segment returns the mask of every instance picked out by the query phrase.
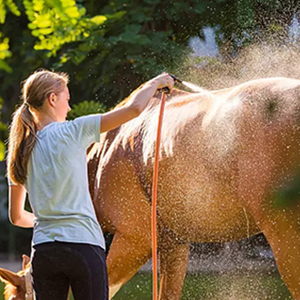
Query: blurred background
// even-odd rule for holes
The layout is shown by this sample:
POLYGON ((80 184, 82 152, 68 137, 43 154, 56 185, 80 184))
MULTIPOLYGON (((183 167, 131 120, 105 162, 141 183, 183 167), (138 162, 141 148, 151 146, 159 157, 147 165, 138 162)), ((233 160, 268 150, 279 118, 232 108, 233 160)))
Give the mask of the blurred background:
MULTIPOLYGON (((7 184, 5 174, 5 152, 11 115, 20 102, 21 82, 37 69, 42 68, 69 73, 70 79, 71 106, 70 119, 85 114, 109 110, 126 97, 142 83, 164 71, 172 73, 182 79, 199 85, 207 89, 217 89, 227 87, 260 77, 281 76, 300 78, 299 62, 300 58, 299 43, 300 39, 300 0, 178 0, 174 1, 156 0, 0 0, 0 103, 1 107, 0 126, 0 266, 9 261, 20 261, 22 253, 30 254, 31 229, 19 229, 9 224, 7 210, 7 184)), ((214 264, 208 257, 216 259, 220 256, 233 263, 230 265, 218 264, 231 270, 239 258, 266 262, 264 268, 271 272, 276 272, 273 256, 263 235, 235 243, 219 244, 192 244, 190 271, 196 270, 199 265, 196 261, 202 258, 208 267, 214 264)))

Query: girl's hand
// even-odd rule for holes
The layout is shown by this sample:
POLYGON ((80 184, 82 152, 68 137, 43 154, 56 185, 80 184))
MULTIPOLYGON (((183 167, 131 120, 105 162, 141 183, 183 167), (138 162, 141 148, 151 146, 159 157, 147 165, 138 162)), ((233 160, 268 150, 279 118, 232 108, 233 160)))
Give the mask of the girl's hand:
POLYGON ((128 101, 124 106, 117 108, 102 115, 101 120, 101 132, 105 132, 113 129, 134 118, 141 114, 142 111, 144 110, 155 93, 157 89, 168 87, 171 93, 174 83, 173 79, 168 73, 163 73, 150 80, 143 86, 138 90, 132 93, 128 101))
POLYGON ((160 88, 168 87, 170 91, 171 92, 173 88, 174 84, 174 79, 167 73, 163 73, 159 75, 148 81, 149 84, 154 83, 157 85, 157 89, 162 89, 160 88))

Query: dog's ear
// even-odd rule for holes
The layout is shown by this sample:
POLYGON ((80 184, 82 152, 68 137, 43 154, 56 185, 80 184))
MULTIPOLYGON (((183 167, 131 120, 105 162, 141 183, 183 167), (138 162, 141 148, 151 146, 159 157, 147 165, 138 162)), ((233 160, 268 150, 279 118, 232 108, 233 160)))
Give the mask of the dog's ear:
POLYGON ((25 254, 23 254, 22 257, 22 268, 23 270, 26 269, 26 268, 30 261, 30 257, 29 257, 25 254))
POLYGON ((21 285, 22 278, 21 277, 21 276, 15 273, 5 269, 0 268, 0 279, 5 282, 11 283, 12 285, 16 287, 21 285))

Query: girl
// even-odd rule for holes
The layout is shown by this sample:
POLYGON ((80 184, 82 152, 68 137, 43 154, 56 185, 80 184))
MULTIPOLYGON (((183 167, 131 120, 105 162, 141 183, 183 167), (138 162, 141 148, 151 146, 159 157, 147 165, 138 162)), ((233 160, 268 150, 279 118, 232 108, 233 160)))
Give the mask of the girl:
POLYGON ((91 300, 108 299, 108 285, 105 258, 105 244, 101 229, 96 218, 88 188, 86 149, 93 143, 99 141, 101 132, 109 131, 138 116, 145 108, 157 89, 167 86, 171 91, 173 86, 173 79, 167 74, 162 74, 150 80, 132 96, 125 106, 113 110, 107 113, 84 116, 71 121, 66 121, 67 114, 70 109, 69 103, 68 76, 63 73, 57 73, 44 70, 33 73, 23 84, 23 104, 14 112, 10 132, 7 161, 8 165, 9 191, 9 214, 11 222, 15 225, 23 227, 33 227, 32 254, 32 282, 36 300, 58 300, 67 298, 69 286, 71 286, 75 300, 91 300), (33 213, 23 210, 27 192, 33 213))

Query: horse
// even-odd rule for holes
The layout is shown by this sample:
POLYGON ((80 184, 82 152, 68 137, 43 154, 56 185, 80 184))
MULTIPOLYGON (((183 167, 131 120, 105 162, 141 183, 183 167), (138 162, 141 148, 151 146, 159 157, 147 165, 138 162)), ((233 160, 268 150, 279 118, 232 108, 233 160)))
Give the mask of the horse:
MULTIPOLYGON (((180 298, 187 267, 190 243, 225 242, 243 239, 262 232, 271 246, 280 275, 295 300, 300 300, 300 264, 297 257, 300 252, 300 225, 299 203, 286 198, 283 205, 276 205, 277 195, 292 184, 299 173, 300 156, 299 152, 300 124, 300 80, 279 77, 252 80, 237 86, 220 90, 189 93, 175 89, 166 101, 160 148, 157 209, 158 217, 158 240, 160 283, 159 300, 175 300, 180 298)), ((101 141, 91 146, 87 154, 88 162, 89 188, 98 220, 104 232, 111 232, 114 236, 107 257, 110 298, 151 258, 151 203, 153 163, 160 98, 159 94, 153 98, 140 116, 116 129, 101 135, 101 141)))
MULTIPOLYGON (((159 169, 157 209, 158 217, 158 240, 160 283, 159 300, 179 299, 187 268, 190 242, 226 242, 243 239, 262 232, 271 246, 279 272, 294 299, 300 300, 300 263, 298 259, 300 251, 300 211, 298 201, 285 200, 285 205, 276 205, 276 195, 291 184, 299 172, 300 154, 300 80, 286 78, 266 78, 253 80, 231 88, 213 91, 204 91, 194 94, 175 90, 166 102, 162 128, 159 169)), ((103 230, 114 234, 107 260, 110 294, 110 300, 117 292, 151 257, 151 208, 153 163, 160 98, 158 94, 139 117, 102 136, 100 143, 94 144, 88 155, 89 163, 90 190, 99 222, 103 230)))

